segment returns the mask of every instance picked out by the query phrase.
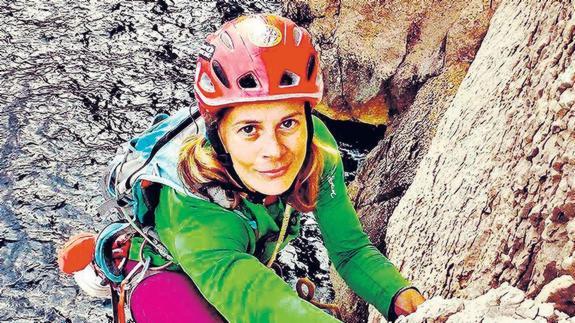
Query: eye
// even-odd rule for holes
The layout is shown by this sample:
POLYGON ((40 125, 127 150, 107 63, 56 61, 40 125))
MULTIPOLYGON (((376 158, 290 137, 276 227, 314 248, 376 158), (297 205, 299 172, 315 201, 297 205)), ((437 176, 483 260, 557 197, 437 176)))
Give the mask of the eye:
POLYGON ((239 129, 238 133, 240 133, 244 135, 250 136, 254 134, 255 134, 255 126, 251 125, 247 125, 239 129))
POLYGON ((297 121, 293 119, 288 119, 284 121, 283 121, 281 125, 284 129, 291 129, 295 127, 297 123, 297 121))

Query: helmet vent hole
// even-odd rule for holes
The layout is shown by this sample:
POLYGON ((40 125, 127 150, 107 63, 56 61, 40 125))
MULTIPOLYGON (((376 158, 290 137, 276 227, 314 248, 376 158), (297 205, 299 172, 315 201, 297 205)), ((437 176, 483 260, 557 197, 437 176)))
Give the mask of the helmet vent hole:
POLYGON ((307 80, 310 80, 313 73, 315 69, 316 61, 315 55, 311 55, 308 61, 307 68, 307 80))
POLYGON ((243 76, 238 80, 238 84, 239 84, 241 88, 246 89, 254 89, 258 87, 258 84, 253 74, 251 73, 249 73, 243 76))
POLYGON ((299 84, 300 78, 298 75, 290 71, 285 71, 282 75, 280 82, 280 87, 289 87, 296 86, 299 84))
POLYGON ((295 27, 293 31, 294 41, 296 46, 299 46, 303 37, 303 34, 300 28, 296 27, 295 27))
POLYGON ((203 73, 200 80, 199 85, 204 91, 211 93, 215 92, 215 88, 212 82, 208 76, 204 73, 203 73))
POLYGON ((225 87, 230 88, 229 80, 228 79, 221 65, 218 61, 213 61, 212 64, 212 68, 215 74, 219 80, 225 87))
POLYGON ((234 47, 233 42, 230 36, 227 32, 222 32, 220 35, 220 39, 222 42, 228 49, 233 50, 234 50, 234 47))

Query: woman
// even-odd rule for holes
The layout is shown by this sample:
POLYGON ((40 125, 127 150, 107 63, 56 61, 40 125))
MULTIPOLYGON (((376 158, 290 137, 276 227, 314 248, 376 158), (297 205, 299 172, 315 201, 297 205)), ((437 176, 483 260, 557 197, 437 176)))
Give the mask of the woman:
MULTIPOLYGON (((299 234, 299 213, 313 211, 320 227, 329 256, 336 269, 353 290, 389 318, 410 313, 425 299, 371 243, 363 231, 347 194, 344 182, 342 162, 334 139, 322 122, 310 113, 321 98, 323 89, 318 57, 308 32, 287 19, 271 15, 257 15, 239 18, 225 24, 215 33, 209 36, 199 55, 195 83, 195 92, 201 113, 206 122, 206 135, 189 138, 182 149, 178 166, 180 175, 190 190, 208 199, 200 199, 181 194, 166 186, 162 188, 155 213, 156 229, 161 240, 204 298, 205 317, 211 317, 214 309, 229 322, 324 322, 337 320, 301 298, 279 277, 265 265, 273 263, 278 250, 299 234), (282 243, 282 230, 288 235, 282 243)), ((157 321, 161 319, 150 306, 137 306, 138 299, 131 299, 132 310, 137 321, 157 321)), ((172 313, 183 320, 194 300, 181 297, 169 302, 181 309, 172 313)), ((188 318, 198 318, 197 311, 188 318)))

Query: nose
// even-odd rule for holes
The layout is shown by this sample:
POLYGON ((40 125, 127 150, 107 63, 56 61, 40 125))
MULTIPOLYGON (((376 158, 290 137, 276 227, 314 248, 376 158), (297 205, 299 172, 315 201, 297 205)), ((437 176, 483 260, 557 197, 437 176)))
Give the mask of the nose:
POLYGON ((262 147, 261 154, 263 158, 270 159, 279 159, 283 152, 283 147, 282 143, 278 139, 276 133, 273 131, 268 132, 270 133, 264 135, 262 139, 262 147))

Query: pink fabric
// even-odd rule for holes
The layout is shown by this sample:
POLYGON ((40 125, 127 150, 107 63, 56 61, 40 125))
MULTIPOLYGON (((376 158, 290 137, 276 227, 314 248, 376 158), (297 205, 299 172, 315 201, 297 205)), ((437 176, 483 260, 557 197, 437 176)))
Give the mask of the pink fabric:
MULTIPOLYGON (((134 289, 129 299, 132 316, 137 323, 146 323, 150 322, 157 323, 168 322, 172 323, 185 322, 212 323, 221 322, 225 322, 225 320, 210 303, 206 301, 192 281, 183 273, 177 272, 164 271, 148 277, 141 281, 134 289)), ((128 270, 136 263, 128 263, 128 270)))

